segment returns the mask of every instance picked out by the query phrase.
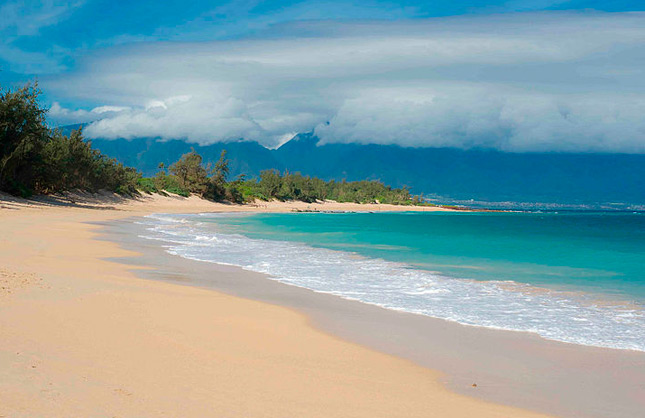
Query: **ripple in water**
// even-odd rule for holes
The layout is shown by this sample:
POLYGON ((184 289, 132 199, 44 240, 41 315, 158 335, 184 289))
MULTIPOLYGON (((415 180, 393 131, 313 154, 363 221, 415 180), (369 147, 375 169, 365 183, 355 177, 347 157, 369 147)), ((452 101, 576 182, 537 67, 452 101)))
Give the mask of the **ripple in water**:
POLYGON ((589 294, 548 290, 510 281, 476 281, 451 278, 403 264, 374 258, 367 258, 353 253, 312 247, 299 243, 249 238, 242 235, 218 232, 214 223, 200 223, 196 217, 182 215, 152 215, 146 218, 147 234, 143 237, 167 242, 167 252, 190 259, 238 266, 248 270, 267 274, 273 279, 287 284, 391 309, 430 316, 468 325, 535 333, 545 338, 564 342, 611 348, 645 351, 645 314, 639 306, 597 300, 589 294))

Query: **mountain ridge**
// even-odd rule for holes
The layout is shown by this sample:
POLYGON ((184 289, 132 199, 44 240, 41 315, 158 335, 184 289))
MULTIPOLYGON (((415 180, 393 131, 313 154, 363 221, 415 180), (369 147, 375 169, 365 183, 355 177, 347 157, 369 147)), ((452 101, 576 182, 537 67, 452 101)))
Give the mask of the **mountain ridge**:
MULTIPOLYGON (((203 156, 206 163, 216 161, 223 149, 227 150, 232 176, 243 174, 253 177, 259 175, 260 171, 273 168, 319 177, 325 180, 379 180, 394 187, 408 186, 412 192, 437 197, 440 201, 535 202, 627 208, 631 205, 645 205, 645 155, 635 154, 515 153, 508 153, 487 149, 425 148, 408 148, 395 145, 321 143, 313 133, 299 134, 276 149, 269 149, 256 142, 243 140, 205 145, 193 144, 177 139, 163 141, 155 138, 114 139, 92 139, 93 145, 105 154, 142 171, 145 176, 154 176, 161 161, 167 166, 193 148, 203 156)), ((64 127, 63 131, 70 131, 75 126, 64 127)))

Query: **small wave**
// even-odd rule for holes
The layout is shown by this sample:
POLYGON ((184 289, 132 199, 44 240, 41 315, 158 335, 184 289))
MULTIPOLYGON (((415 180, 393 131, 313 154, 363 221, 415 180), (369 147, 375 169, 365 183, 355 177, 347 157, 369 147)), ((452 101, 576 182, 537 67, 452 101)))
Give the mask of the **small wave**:
POLYGON ((267 274, 270 278, 287 284, 391 309, 444 319, 467 325, 535 333, 547 339, 579 344, 611 348, 645 351, 645 314, 640 306, 598 301, 587 294, 543 289, 511 281, 485 282, 445 277, 437 273, 413 268, 406 264, 365 257, 354 253, 314 247, 295 242, 253 239, 243 235, 218 232, 216 224, 197 222, 198 216, 174 215, 156 215, 147 217, 147 238, 165 242, 169 253, 194 260, 238 266, 248 270, 267 274))

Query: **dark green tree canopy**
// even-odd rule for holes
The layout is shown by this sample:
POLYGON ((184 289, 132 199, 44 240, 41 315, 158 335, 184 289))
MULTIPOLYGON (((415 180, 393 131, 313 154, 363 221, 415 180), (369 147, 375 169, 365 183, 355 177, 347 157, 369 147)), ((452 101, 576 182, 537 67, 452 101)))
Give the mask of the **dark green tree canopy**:
POLYGON ((36 85, 32 86, 28 84, 20 89, 13 90, 9 89, 0 91, 0 189, 15 193, 28 193, 31 185, 35 182, 37 170, 36 166, 40 160, 40 153, 49 136, 49 130, 46 125, 45 120, 47 109, 41 107, 38 102, 39 91, 36 85))
POLYGON ((192 193, 202 194, 206 192, 208 179, 208 171, 202 164, 203 160, 201 156, 193 150, 190 152, 185 154, 176 162, 169 167, 170 172, 177 177, 180 186, 192 193))
POLYGON ((62 135, 60 131, 50 129, 46 123, 47 109, 41 106, 38 101, 40 92, 36 86, 27 85, 17 90, 1 90, 0 95, 0 190, 27 197, 33 193, 49 193, 75 189, 94 191, 102 189, 129 194, 136 193, 137 180, 141 176, 135 169, 127 167, 93 149, 90 142, 84 140, 81 129, 74 131, 68 136, 62 135))

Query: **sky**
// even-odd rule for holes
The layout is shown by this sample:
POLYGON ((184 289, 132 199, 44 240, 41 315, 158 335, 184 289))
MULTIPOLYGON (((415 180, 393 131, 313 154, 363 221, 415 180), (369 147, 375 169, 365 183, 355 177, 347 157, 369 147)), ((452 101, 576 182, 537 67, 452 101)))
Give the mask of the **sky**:
POLYGON ((511 152, 645 153, 645 11, 642 1, 611 0, 419 1, 187 1, 10 0, 0 3, 0 85, 6 89, 37 79, 53 126, 87 122, 85 133, 90 138, 156 137, 205 144, 243 139, 257 141, 268 147, 277 147, 300 132, 314 132, 323 143, 370 143, 420 147, 488 148, 511 152))

